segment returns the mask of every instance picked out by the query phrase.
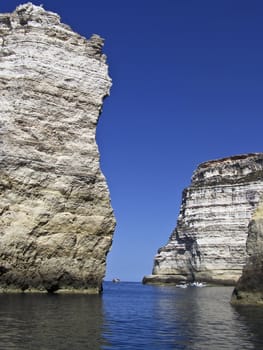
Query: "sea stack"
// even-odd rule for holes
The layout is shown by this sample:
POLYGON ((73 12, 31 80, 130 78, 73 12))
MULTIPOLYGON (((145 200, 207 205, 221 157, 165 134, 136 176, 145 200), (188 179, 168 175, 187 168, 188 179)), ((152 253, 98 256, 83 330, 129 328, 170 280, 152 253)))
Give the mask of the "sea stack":
POLYGON ((106 257, 112 243, 115 221, 105 178, 100 169, 98 148, 96 142, 96 127, 102 108, 103 100, 109 93, 111 85, 105 56, 102 52, 103 40, 97 35, 93 35, 88 40, 76 33, 68 26, 62 23, 58 14, 46 11, 41 7, 28 3, 17 7, 14 13, 0 14, 0 55, 1 113, 0 139, 1 145, 0 200, 0 291, 100 292, 102 280, 105 274, 106 257))
POLYGON ((248 229, 248 235, 247 240, 246 247, 248 258, 243 270, 242 274, 235 288, 233 293, 231 302, 234 304, 248 304, 263 305, 263 202, 261 202, 254 214, 249 224, 248 229))
POLYGON ((193 175, 191 185, 183 191, 181 208, 176 227, 171 236, 167 245, 159 249, 155 257, 152 275, 144 277, 143 283, 176 283, 180 281, 198 281, 234 285, 240 276, 247 257, 246 248, 246 243, 249 222, 263 192, 263 153, 255 153, 235 156, 206 162, 199 165, 193 175))

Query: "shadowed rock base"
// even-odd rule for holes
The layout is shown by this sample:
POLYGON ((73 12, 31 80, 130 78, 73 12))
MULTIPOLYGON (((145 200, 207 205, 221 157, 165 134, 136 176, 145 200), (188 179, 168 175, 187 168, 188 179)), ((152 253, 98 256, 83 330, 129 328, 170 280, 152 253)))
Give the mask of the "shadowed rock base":
POLYGON ((248 228, 248 236, 246 245, 249 256, 248 260, 243 270, 243 272, 233 292, 231 302, 234 304, 250 304, 263 305, 263 204, 261 203, 258 208, 255 212, 251 221, 248 228))
POLYGON ((78 281, 75 276, 70 276, 64 272, 60 277, 51 274, 50 276, 47 275, 39 276, 35 273, 27 274, 25 271, 19 274, 14 271, 10 271, 12 272, 1 275, 1 283, 0 292, 7 293, 5 292, 17 293, 21 292, 30 293, 74 293, 93 294, 97 294, 102 292, 102 284, 100 280, 96 280, 92 279, 84 281, 80 278, 78 281))
POLYGON ((189 283, 198 282, 202 282, 214 285, 234 286, 236 282, 236 280, 233 276, 233 278, 226 279, 225 275, 222 275, 222 278, 218 277, 219 278, 215 278, 215 276, 211 277, 210 276, 203 273, 198 277, 198 275, 194 278, 190 275, 148 275, 143 277, 142 283, 145 284, 175 284, 175 285, 181 282, 189 283))
POLYGON ((180 282, 189 282, 193 281, 189 278, 188 280, 186 276, 178 275, 147 275, 149 276, 144 276, 142 282, 144 284, 176 284, 180 282))
POLYGON ((233 292, 231 302, 234 304, 254 304, 263 305, 263 254, 258 256, 254 256, 250 258, 243 271, 242 275, 237 284, 233 292))

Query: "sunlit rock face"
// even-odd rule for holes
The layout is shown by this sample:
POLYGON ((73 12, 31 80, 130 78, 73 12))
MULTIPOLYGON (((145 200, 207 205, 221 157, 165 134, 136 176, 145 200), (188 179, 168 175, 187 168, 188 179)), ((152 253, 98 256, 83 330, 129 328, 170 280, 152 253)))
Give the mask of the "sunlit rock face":
POLYGON ((233 304, 258 304, 263 305, 263 202, 261 201, 250 222, 248 228, 248 234, 246 246, 248 257, 241 276, 236 286, 232 296, 232 300, 231 300, 233 304))
POLYGON ((106 256, 111 245, 115 221, 110 203, 108 187, 99 165, 99 154, 95 138, 96 128, 104 97, 108 95, 111 84, 105 57, 102 53, 103 40, 95 34, 88 40, 72 31, 70 27, 61 23, 58 14, 47 12, 42 8, 28 3, 18 7, 12 14, 0 14, 0 87, 1 122, 0 137, 1 146, 0 201, 0 289, 5 290, 30 290, 99 292, 105 272, 106 256))
POLYGON ((190 281, 194 280, 228 284, 232 284, 236 282, 240 275, 247 255, 245 246, 247 235, 247 228, 253 212, 263 191, 263 153, 236 156, 202 163, 193 174, 191 185, 183 193, 182 203, 176 229, 172 234, 167 245, 159 249, 154 261, 153 275, 144 278, 144 282, 163 282, 190 281))

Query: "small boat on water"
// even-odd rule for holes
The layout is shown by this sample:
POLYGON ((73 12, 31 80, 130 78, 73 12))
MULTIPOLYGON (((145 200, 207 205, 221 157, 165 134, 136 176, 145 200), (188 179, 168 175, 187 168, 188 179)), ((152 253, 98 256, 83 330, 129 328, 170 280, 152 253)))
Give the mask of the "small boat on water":
POLYGON ((120 281, 120 279, 118 278, 113 278, 112 282, 115 283, 119 283, 120 281))
POLYGON ((193 287, 205 287, 206 285, 204 283, 200 282, 194 282, 190 283, 190 286, 193 287))
POLYGON ((176 287, 179 288, 187 288, 187 284, 185 283, 179 283, 181 284, 177 284, 176 287))
POLYGON ((196 282, 186 283, 182 282, 182 283, 176 285, 177 288, 181 288, 194 287, 204 287, 207 285, 204 283, 200 282, 196 282))

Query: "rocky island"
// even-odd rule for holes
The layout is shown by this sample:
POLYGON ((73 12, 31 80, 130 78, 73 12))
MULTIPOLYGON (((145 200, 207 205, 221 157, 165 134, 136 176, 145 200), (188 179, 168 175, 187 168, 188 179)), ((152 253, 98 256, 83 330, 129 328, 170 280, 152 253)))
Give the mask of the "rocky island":
POLYGON ((191 185, 183 193, 181 207, 176 227, 166 245, 160 249, 155 257, 152 275, 144 277, 143 283, 176 283, 180 281, 198 281, 234 285, 240 276, 247 257, 246 246, 246 241, 248 233, 248 225, 263 193, 263 153, 255 153, 235 156, 206 162, 199 165, 193 175, 191 185))
POLYGON ((105 272, 106 257, 112 243, 115 221, 105 178, 100 169, 98 148, 96 142, 96 127, 102 108, 103 100, 109 93, 111 85, 105 56, 102 52, 103 40, 95 34, 88 40, 76 33, 68 26, 61 23, 59 15, 44 10, 42 7, 27 3, 16 8, 14 12, 0 15, 0 59, 1 111, 0 140, 1 144, 0 201, 0 291, 28 291, 69 292, 73 291, 99 293, 105 272))

